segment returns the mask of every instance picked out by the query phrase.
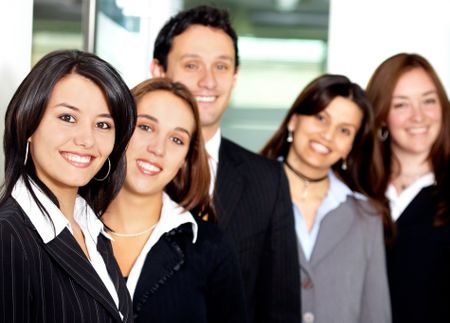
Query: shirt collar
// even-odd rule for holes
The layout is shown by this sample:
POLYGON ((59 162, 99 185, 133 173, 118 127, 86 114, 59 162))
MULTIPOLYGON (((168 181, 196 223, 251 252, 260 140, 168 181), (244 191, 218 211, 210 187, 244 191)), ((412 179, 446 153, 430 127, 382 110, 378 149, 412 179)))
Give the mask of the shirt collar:
POLYGON ((208 153, 209 157, 215 161, 217 164, 219 157, 219 149, 221 141, 221 132, 220 127, 216 132, 212 138, 206 142, 205 147, 208 153))
POLYGON ((192 223, 193 238, 192 242, 195 243, 197 238, 198 230, 198 225, 194 218, 190 212, 185 210, 179 205, 170 198, 168 194, 164 192, 163 195, 163 204, 160 219, 151 236, 150 240, 157 242, 164 233, 169 232, 183 224, 188 223, 192 223))
MULTIPOLYGON (((66 227, 72 232, 70 223, 60 210, 38 186, 30 179, 31 188, 39 201, 48 213, 49 217, 46 216, 40 208, 25 185, 23 178, 20 178, 15 185, 12 192, 12 196, 22 208, 36 229, 45 244, 57 237, 66 227)), ((74 216, 75 221, 84 228, 96 239, 100 233, 104 234, 106 237, 110 238, 104 230, 104 226, 86 202, 81 196, 77 196, 75 203, 74 216)))

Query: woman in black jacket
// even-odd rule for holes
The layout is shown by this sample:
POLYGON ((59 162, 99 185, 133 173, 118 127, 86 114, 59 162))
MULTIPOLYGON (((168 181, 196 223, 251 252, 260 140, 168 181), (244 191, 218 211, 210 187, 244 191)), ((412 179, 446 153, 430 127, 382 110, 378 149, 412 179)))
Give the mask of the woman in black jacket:
POLYGON ((16 91, 6 111, 4 141, 5 165, 5 179, 0 200, 0 322, 53 322, 57 323, 102 322, 132 322, 131 301, 113 256, 109 238, 97 216, 102 213, 123 182, 124 164, 123 152, 132 134, 136 118, 134 101, 126 85, 113 67, 96 56, 88 53, 68 50, 50 53, 37 63, 16 91))
POLYGON ((236 256, 226 236, 213 224, 202 221, 200 217, 213 216, 208 189, 210 180, 207 156, 201 134, 198 112, 195 100, 184 85, 165 79, 151 79, 141 83, 132 90, 136 100, 138 112, 138 122, 126 153, 127 159, 127 174, 124 186, 108 208, 103 218, 114 238, 113 250, 133 299, 135 322, 226 323, 247 321, 241 278, 236 256))

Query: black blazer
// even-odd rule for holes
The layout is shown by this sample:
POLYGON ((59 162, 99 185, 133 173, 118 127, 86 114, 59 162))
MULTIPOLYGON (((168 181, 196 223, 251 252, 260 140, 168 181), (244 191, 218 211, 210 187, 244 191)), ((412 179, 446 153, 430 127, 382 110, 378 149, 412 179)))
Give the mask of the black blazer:
POLYGON ((292 207, 287 179, 279 162, 270 160, 251 152, 222 137, 220 149, 214 201, 219 226, 232 238, 238 254, 251 321, 259 323, 265 322, 296 323, 301 322, 300 297, 300 273, 292 207))
POLYGON ((133 299, 135 322, 168 323, 240 323, 248 322, 240 274, 236 254, 222 232, 215 225, 198 220, 198 232, 197 241, 193 245, 191 223, 185 224, 163 235, 157 243, 150 250, 145 260, 142 271, 137 284, 133 299))
MULTIPOLYGON (((58 236, 47 244, 43 242, 34 226, 18 204, 13 198, 9 198, 0 209, 0 322, 13 322, 72 323, 122 322, 114 302, 102 281, 67 228, 62 231, 58 236)), ((100 234, 98 241, 98 249, 102 256, 119 296, 120 310, 124 317, 123 322, 132 322, 132 304, 117 264, 113 256, 110 242, 100 234)))
POLYGON ((393 322, 406 322, 410 323, 429 322, 437 323, 442 322, 450 322, 450 223, 440 226, 433 226, 433 220, 436 210, 436 186, 431 186, 422 189, 400 216, 396 222, 397 228, 397 238, 393 246, 387 246, 387 263, 393 315, 393 322))

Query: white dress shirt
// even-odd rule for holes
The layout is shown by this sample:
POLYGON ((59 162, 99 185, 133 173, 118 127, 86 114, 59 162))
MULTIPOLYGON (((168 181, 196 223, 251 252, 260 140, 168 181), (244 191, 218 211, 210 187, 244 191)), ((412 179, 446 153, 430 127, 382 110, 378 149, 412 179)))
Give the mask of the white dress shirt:
POLYGON ((210 171, 210 176, 211 174, 209 193, 211 197, 213 195, 216 179, 218 166, 219 154, 219 150, 221 142, 221 132, 220 127, 211 139, 206 142, 205 147, 208 154, 208 160, 210 171))
POLYGON ((433 172, 429 172, 418 179, 399 194, 398 195, 395 188, 391 183, 388 187, 385 195, 388 199, 390 204, 391 216, 393 221, 397 221, 401 214, 421 190, 425 187, 435 184, 435 178, 433 172))
MULTIPOLYGON (((73 234, 73 231, 68 220, 61 211, 40 189, 34 182, 30 181, 33 191, 40 202, 48 213, 50 219, 42 213, 39 207, 26 187, 21 177, 13 188, 12 196, 19 204, 31 221, 44 243, 48 243, 54 239, 66 228, 73 234)), ((81 196, 77 196, 74 208, 74 219, 80 227, 84 237, 89 257, 90 262, 111 295, 118 309, 119 307, 119 301, 118 294, 109 275, 104 261, 97 249, 97 240, 100 233, 111 239, 111 237, 105 232, 103 224, 97 217, 93 211, 81 196)), ((124 316, 119 312, 122 318, 124 316)))
POLYGON ((163 202, 160 219, 157 225, 151 234, 132 267, 127 280, 127 287, 133 299, 137 283, 143 267, 146 258, 148 253, 164 234, 186 223, 191 223, 193 232, 193 242, 194 244, 197 238, 198 226, 194 218, 190 212, 186 211, 169 197, 166 193, 163 193, 163 202))

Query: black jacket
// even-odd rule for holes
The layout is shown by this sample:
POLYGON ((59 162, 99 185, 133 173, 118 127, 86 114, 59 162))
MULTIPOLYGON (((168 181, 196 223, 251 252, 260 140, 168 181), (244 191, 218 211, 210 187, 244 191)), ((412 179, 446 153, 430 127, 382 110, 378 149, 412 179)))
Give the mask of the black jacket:
POLYGON ((301 322, 300 290, 300 274, 294 220, 292 216, 292 206, 287 179, 279 162, 266 159, 247 150, 222 137, 219 153, 219 158, 214 201, 217 214, 217 221, 219 225, 232 239, 237 251, 242 273, 251 322, 260 323, 266 322, 291 323, 301 322))
MULTIPOLYGON (((58 323, 79 323, 83 322, 96 323, 105 323, 122 322, 113 299, 96 272, 72 235, 66 227, 55 239, 46 244, 42 240, 32 223, 15 200, 11 197, 0 209, 0 322, 17 323, 27 322, 58 323)), ((118 292, 120 310, 124 317, 123 322, 132 322, 132 304, 118 266, 113 256, 110 242, 103 236, 99 234, 97 247, 105 262, 107 269, 118 292)))
POLYGON ((232 248, 230 243, 219 228, 213 224, 198 220, 198 232, 197 241, 193 244, 191 223, 185 224, 163 235, 147 254, 136 288, 133 298, 135 317, 135 322, 168 323, 242 323, 247 322, 245 304, 240 273, 235 252, 232 248))

